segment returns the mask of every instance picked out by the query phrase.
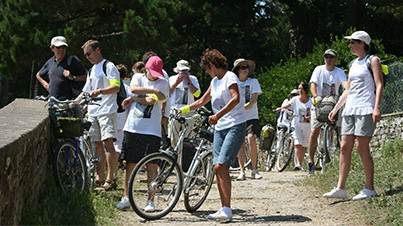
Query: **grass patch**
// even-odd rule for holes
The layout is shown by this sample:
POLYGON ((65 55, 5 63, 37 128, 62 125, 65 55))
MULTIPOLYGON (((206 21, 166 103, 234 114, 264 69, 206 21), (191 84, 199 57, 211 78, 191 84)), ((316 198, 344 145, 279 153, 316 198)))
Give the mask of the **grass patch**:
MULTIPOLYGON (((403 163, 403 140, 397 140, 392 143, 387 143, 381 151, 380 156, 374 159, 374 166, 375 170, 374 185, 379 196, 375 198, 370 198, 365 200, 353 202, 341 202, 337 203, 344 211, 348 211, 348 217, 353 216, 352 220, 362 224, 385 225, 403 225, 403 163)), ((305 185, 314 187, 321 194, 329 191, 337 185, 338 177, 339 163, 336 159, 326 170, 324 174, 317 173, 313 176, 307 178, 301 182, 305 185)), ((364 188, 365 182, 365 178, 363 166, 357 150, 353 150, 351 167, 346 186, 347 194, 350 198, 364 188)))
MULTIPOLYGON (((53 177, 51 167, 48 168, 44 189, 41 193, 38 201, 36 204, 30 203, 26 203, 23 209, 23 213, 20 224, 25 225, 99 225, 112 224, 118 220, 116 214, 117 210, 115 206, 118 202, 123 194, 123 189, 106 192, 101 191, 92 193, 75 191, 69 191, 65 193, 61 192, 56 186, 53 177)), ((117 180, 118 184, 122 185, 123 181, 117 180)))

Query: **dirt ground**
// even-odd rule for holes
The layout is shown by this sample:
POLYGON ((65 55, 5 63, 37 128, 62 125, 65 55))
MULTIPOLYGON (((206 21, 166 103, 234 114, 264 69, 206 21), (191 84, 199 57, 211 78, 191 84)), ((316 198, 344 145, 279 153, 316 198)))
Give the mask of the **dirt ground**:
MULTIPOLYGON (((247 171, 247 179, 244 181, 235 181, 238 172, 231 172, 232 182, 232 204, 233 217, 232 221, 225 224, 234 225, 243 225, 247 224, 260 225, 349 225, 346 221, 345 211, 339 211, 334 204, 334 200, 328 200, 305 187, 300 185, 296 185, 295 181, 302 179, 307 176, 305 172, 294 172, 290 171, 282 172, 260 172, 264 179, 258 180, 252 180, 250 177, 250 171, 247 171)), ((219 224, 214 221, 207 220, 207 215, 216 211, 221 207, 217 188, 215 182, 207 199, 198 211, 191 214, 186 211, 183 204, 182 197, 172 212, 161 219, 153 221, 146 221, 138 216, 133 210, 119 212, 119 216, 120 220, 115 223, 118 225, 209 225, 219 224)))

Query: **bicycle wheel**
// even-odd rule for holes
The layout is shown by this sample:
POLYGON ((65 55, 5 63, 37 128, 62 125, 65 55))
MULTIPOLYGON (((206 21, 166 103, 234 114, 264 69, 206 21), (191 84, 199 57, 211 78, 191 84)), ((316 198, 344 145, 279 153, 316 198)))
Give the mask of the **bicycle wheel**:
POLYGON ((325 165, 327 156, 325 144, 325 132, 326 128, 321 128, 318 137, 318 142, 315 155, 314 158, 314 162, 315 170, 321 170, 322 174, 326 166, 325 165))
POLYGON ((87 136, 85 140, 84 138, 84 144, 85 152, 84 150, 86 162, 88 171, 88 174, 89 188, 91 192, 94 188, 94 185, 96 168, 96 164, 94 161, 95 157, 95 153, 93 153, 92 145, 89 137, 87 136))
POLYGON ((327 154, 326 162, 331 162, 332 159, 336 158, 339 154, 339 147, 338 136, 339 138, 337 127, 329 126, 326 131, 326 147, 328 155, 327 154))
POLYGON ((174 208, 180 197, 183 186, 183 178, 181 169, 171 156, 164 153, 153 153, 143 158, 136 166, 131 174, 129 182, 129 199, 131 206, 136 213, 141 217, 148 220, 153 220, 158 219, 166 215, 174 208), (145 208, 148 200, 154 200, 155 211, 146 211, 145 208))
POLYGON ((276 136, 274 136, 270 149, 267 152, 267 158, 265 164, 265 168, 266 172, 271 170, 275 164, 277 157, 277 152, 279 144, 278 143, 278 137, 276 136))
MULTIPOLYGON (((249 146, 246 138, 245 141, 245 161, 244 165, 245 169, 249 167, 251 165, 251 161, 249 151, 249 146)), ((230 171, 236 171, 240 170, 239 162, 238 161, 238 157, 237 157, 232 161, 230 163, 230 171)))
POLYGON ((71 189, 85 190, 87 183, 87 168, 85 159, 80 149, 76 150, 76 144, 74 140, 66 140, 58 145, 55 151, 53 172, 56 184, 63 191, 71 189))
POLYGON ((193 212, 197 210, 203 203, 207 197, 211 188, 214 179, 213 160, 213 154, 214 153, 210 152, 202 157, 201 161, 198 160, 187 179, 190 180, 185 184, 184 197, 184 203, 185 207, 188 212, 193 212))
POLYGON ((276 165, 276 169, 280 172, 282 172, 288 165, 293 155, 294 149, 294 139, 292 134, 290 133, 285 136, 283 145, 280 149, 278 153, 276 165))

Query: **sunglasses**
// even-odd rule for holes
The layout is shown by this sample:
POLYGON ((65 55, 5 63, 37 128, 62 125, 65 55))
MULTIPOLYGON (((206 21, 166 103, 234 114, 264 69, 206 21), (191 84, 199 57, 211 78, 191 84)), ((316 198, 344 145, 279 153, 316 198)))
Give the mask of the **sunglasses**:
POLYGON ((86 52, 88 53, 84 53, 85 58, 86 57, 91 55, 93 53, 91 52, 86 52))
POLYGON ((189 74, 189 72, 187 71, 180 71, 179 74, 189 74))
POLYGON ((326 56, 323 58, 330 59, 335 58, 335 56, 326 56))
POLYGON ((358 40, 352 40, 348 42, 350 43, 349 44, 353 45, 353 44, 357 42, 360 43, 362 41, 358 40))
POLYGON ((65 48, 65 46, 52 46, 52 48, 60 49, 61 48, 65 48))
POLYGON ((249 66, 245 65, 247 66, 241 66, 238 68, 242 70, 249 69, 249 66))

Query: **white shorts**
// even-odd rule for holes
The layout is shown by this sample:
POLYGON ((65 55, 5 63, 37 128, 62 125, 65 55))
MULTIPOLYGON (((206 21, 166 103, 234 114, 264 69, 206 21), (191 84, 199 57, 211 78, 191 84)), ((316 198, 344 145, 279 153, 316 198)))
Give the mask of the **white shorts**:
POLYGON ((94 142, 104 141, 105 140, 109 138, 113 138, 114 140, 116 139, 117 129, 117 112, 110 114, 102 116, 97 116, 95 117, 89 116, 88 119, 91 123, 92 124, 89 132, 89 135, 93 138, 94 142))
POLYGON ((293 137, 294 137, 294 145, 302 145, 303 147, 307 147, 308 145, 310 133, 311 126, 310 123, 299 123, 295 125, 295 129, 293 137))

